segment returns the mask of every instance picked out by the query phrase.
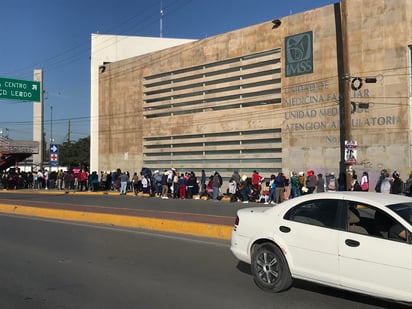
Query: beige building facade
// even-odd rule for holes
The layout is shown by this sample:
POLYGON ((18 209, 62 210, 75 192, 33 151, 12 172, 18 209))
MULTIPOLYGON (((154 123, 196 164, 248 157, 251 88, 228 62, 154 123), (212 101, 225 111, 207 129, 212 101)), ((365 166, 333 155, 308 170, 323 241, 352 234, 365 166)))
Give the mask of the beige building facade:
POLYGON ((268 178, 272 173, 313 170, 317 173, 339 173, 344 153, 347 166, 360 174, 367 170, 373 183, 382 169, 398 170, 405 180, 411 170, 411 105, 412 0, 348 0, 336 4, 281 18, 275 27, 271 21, 204 39, 106 64, 104 72, 99 72, 98 135, 98 154, 95 165, 100 170, 123 169, 132 173, 144 167, 160 170, 174 168, 181 172, 192 171, 198 174, 203 168, 209 176, 216 169, 227 180, 235 170, 250 176, 253 170, 268 178), (350 125, 345 128, 347 148, 342 147, 342 104, 346 104, 350 125), (346 34, 347 54, 342 55, 339 45, 340 29, 346 34), (345 55, 349 71, 342 75, 338 65, 345 55), (338 84, 343 80, 346 85, 346 93, 338 84), (345 14, 339 15, 344 3, 345 14))
POLYGON ((194 40, 167 38, 139 37, 133 36, 125 36, 101 34, 91 34, 91 67, 90 65, 91 82, 90 86, 91 114, 90 128, 91 134, 90 159, 90 171, 99 171, 99 121, 100 117, 99 112, 99 74, 104 72, 106 64, 148 53, 189 42, 194 40))

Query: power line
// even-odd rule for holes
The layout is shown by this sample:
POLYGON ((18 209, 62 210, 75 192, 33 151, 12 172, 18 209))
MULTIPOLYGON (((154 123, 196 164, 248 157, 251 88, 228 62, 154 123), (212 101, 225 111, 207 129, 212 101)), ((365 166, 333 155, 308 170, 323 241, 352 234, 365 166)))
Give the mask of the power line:
MULTIPOLYGON (((71 64, 87 57, 90 57, 90 39, 79 42, 79 43, 74 46, 67 49, 62 52, 42 60, 38 61, 34 64, 13 70, 13 72, 3 73, 9 76, 19 76, 23 79, 23 75, 27 79, 31 78, 23 72, 31 71, 36 67, 41 67, 45 71, 52 71, 71 64)), ((136 14, 130 16, 130 17, 122 19, 120 23, 106 30, 105 33, 115 33, 118 35, 129 33, 135 36, 137 32, 153 24, 157 23, 158 18, 156 12, 154 3, 145 7, 136 14)), ((164 7, 168 9, 169 15, 173 13, 191 1, 191 0, 181 1, 174 1, 171 5, 164 7)))

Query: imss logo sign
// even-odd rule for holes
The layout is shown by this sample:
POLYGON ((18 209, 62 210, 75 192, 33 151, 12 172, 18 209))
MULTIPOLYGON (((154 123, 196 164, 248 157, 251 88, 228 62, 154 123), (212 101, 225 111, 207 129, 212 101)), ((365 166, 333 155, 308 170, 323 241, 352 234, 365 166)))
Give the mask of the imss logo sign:
POLYGON ((285 40, 285 56, 286 60, 285 63, 286 77, 295 76, 309 73, 313 73, 313 34, 312 31, 286 37, 285 40))

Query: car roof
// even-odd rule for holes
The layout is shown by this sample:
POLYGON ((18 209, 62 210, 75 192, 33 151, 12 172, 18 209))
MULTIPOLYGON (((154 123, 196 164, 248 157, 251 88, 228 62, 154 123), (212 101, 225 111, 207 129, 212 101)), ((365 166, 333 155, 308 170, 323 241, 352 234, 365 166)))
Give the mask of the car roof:
MULTIPOLYGON (((361 202, 366 203, 377 205, 389 205, 403 203, 412 203, 412 198, 407 196, 394 194, 386 194, 371 192, 347 191, 339 191, 335 192, 327 192, 321 193, 307 194, 297 198, 291 199, 285 202, 290 202, 294 204, 299 201, 304 202, 302 201, 317 199, 325 199, 329 198, 336 199, 344 199, 353 200, 361 202)), ((285 203, 285 207, 288 203, 285 203)))

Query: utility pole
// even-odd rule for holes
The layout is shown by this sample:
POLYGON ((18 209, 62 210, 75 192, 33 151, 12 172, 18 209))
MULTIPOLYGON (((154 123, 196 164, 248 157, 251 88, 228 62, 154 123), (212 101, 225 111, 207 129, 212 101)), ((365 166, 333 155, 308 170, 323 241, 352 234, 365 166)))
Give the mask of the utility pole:
MULTIPOLYGON (((50 105, 50 140, 49 147, 50 151, 52 149, 53 139, 53 107, 54 106, 50 105)), ((51 172, 52 164, 51 156, 49 156, 49 173, 51 172)), ((47 184, 46 187, 47 189, 47 184)))
POLYGON ((50 105, 50 114, 51 112, 50 116, 51 114, 50 120, 51 118, 50 123, 50 144, 54 143, 53 142, 53 107, 54 106, 50 105))
POLYGON ((67 138, 67 142, 70 143, 71 137, 70 139, 71 124, 69 119, 68 124, 68 129, 67 138))
POLYGON ((160 38, 164 37, 163 36, 163 16, 164 14, 163 9, 162 0, 160 0, 160 38))
POLYGON ((351 126, 351 112, 350 89, 349 84, 350 76, 349 71, 350 71, 348 46, 347 23, 347 0, 341 0, 341 3, 334 3, 336 35, 337 57, 337 62, 339 85, 339 109, 340 131, 340 152, 339 177, 346 176, 346 190, 350 188, 351 180, 351 173, 348 173, 345 158, 345 141, 352 141, 351 126))

